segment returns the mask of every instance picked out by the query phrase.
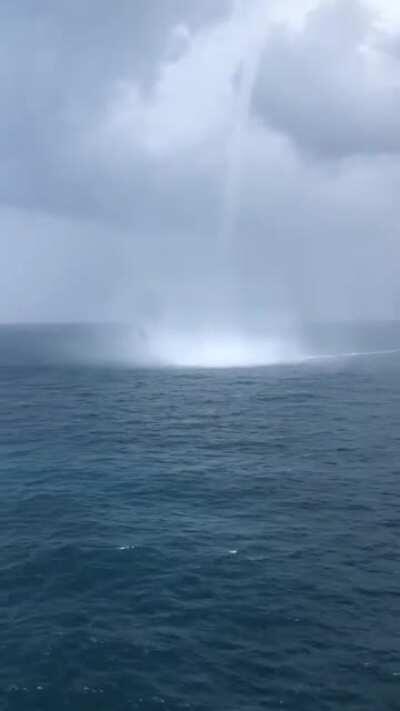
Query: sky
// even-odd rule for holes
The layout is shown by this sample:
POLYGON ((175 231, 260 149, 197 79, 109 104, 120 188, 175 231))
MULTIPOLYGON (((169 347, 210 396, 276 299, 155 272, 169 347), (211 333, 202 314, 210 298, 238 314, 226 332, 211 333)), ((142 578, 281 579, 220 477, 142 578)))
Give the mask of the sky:
POLYGON ((139 0, 55 0, 2 0, 0 7, 0 62, 1 100, 0 123, 0 322, 173 320, 178 323, 230 318, 275 322, 291 320, 389 319, 400 316, 400 5, 397 0, 139 0))

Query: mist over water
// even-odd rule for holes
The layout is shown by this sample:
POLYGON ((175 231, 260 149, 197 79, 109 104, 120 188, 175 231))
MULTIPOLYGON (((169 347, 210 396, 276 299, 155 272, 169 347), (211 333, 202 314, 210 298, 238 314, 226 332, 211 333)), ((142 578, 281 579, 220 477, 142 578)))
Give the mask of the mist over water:
POLYGON ((178 332, 160 332, 154 337, 150 337, 148 354, 150 359, 155 363, 166 365, 182 367, 207 368, 231 368, 245 366, 249 367, 273 364, 294 362, 302 358, 301 351, 295 346, 290 346, 287 342, 249 335, 248 333, 240 334, 237 330, 231 333, 227 331, 220 332, 208 330, 182 333, 178 332))
POLYGON ((308 324, 298 331, 294 340, 291 327, 282 328, 280 338, 274 336, 273 328, 270 333, 253 328, 250 337, 236 329, 222 331, 204 327, 191 331, 187 328, 172 329, 156 327, 147 331, 141 325, 85 324, 0 326, 0 367, 61 366, 105 366, 129 368, 181 368, 190 369, 205 368, 288 367, 339 366, 367 356, 374 358, 382 357, 382 366, 386 357, 400 352, 400 322, 348 324, 308 324))

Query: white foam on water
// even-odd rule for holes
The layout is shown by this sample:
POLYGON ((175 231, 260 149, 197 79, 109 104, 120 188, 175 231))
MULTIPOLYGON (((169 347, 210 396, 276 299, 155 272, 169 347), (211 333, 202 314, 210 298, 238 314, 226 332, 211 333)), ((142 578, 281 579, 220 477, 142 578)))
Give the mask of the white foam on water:
POLYGON ((383 356, 398 354, 400 353, 400 349, 399 348, 395 349, 388 349, 368 351, 359 351, 343 352, 335 354, 323 354, 309 355, 304 357, 305 362, 315 361, 332 360, 336 360, 352 358, 383 356))

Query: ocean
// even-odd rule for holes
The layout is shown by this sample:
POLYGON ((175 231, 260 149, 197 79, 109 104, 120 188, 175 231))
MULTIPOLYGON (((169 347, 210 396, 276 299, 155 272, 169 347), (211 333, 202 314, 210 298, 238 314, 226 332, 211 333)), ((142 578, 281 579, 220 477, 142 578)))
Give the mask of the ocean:
POLYGON ((12 711, 278 711, 388 711, 400 709, 400 383, 399 326, 390 325, 389 335, 365 336, 363 343, 372 354, 337 357, 265 367, 220 369, 150 368, 71 356, 71 350, 61 348, 72 336, 66 328, 0 328, 0 708, 12 711))

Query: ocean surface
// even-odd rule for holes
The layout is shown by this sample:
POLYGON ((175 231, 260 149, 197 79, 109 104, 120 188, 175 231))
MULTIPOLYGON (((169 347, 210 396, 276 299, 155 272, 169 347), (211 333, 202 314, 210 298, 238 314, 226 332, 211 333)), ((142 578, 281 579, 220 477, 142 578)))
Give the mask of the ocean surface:
MULTIPOLYGON (((54 330, 0 328, 0 708, 15 711, 278 711, 386 711, 400 709, 400 352, 316 359, 312 361, 255 368, 219 369, 148 368, 63 356, 58 344, 72 338, 60 326, 54 330)), ((400 328, 392 325, 386 335, 365 335, 363 343, 371 351, 396 349, 400 328)))

